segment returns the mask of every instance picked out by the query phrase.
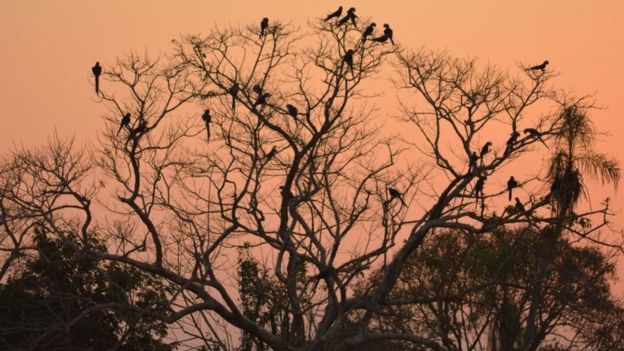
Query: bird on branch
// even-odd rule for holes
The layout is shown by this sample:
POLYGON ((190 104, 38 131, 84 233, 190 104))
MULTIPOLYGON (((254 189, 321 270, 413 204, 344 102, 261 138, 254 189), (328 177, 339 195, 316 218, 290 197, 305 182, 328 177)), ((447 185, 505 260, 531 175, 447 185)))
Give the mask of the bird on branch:
POLYGON ((286 106, 288 114, 292 117, 296 119, 298 114, 298 109, 294 106, 290 104, 287 104, 286 106))
POLYGON ((406 204, 403 199, 401 192, 400 192, 396 189, 392 187, 391 187, 387 189, 390 196, 389 202, 390 201, 396 198, 400 200, 402 204, 406 206, 406 204))
POLYGON ((508 181, 507 183, 508 197, 509 201, 513 200, 512 199, 513 191, 514 188, 518 187, 518 183, 515 179, 514 176, 511 176, 508 181))
POLYGON ((506 146, 504 154, 506 157, 512 151, 513 147, 517 141, 517 140, 520 135, 518 132, 514 131, 515 132, 512 132, 509 138, 506 143, 506 146))
POLYGON ((345 54, 343 57, 343 61, 348 65, 353 75, 353 57, 354 51, 353 49, 349 49, 345 54))
POLYGON ((534 139, 538 139, 542 144, 548 148, 547 144, 545 142, 542 138, 542 133, 536 129, 534 128, 525 128, 524 131, 524 133, 529 135, 534 139))
POLYGON ((263 93, 259 95, 254 103, 253 107, 256 108, 257 106, 261 106, 266 104, 271 94, 267 93, 263 93))
POLYGON ((92 68, 92 72, 95 78, 95 87, 96 95, 99 95, 99 78, 102 72, 102 68, 100 65, 99 60, 92 68))
POLYGON ((269 19, 266 17, 265 17, 261 20, 260 27, 260 38, 261 38, 266 35, 266 31, 269 25, 269 19))
POLYGON ((210 130, 211 117, 210 110, 208 109, 206 109, 201 117, 204 122, 205 122, 205 126, 207 131, 207 140, 209 140, 211 135, 210 130))
POLYGON ((356 15, 355 14, 355 8, 351 7, 348 11, 347 9, 347 14, 339 21, 337 25, 340 26, 348 22, 349 21, 351 21, 352 24, 357 27, 356 23, 356 19, 359 17, 356 15))
POLYGON ((374 23, 370 23, 365 29, 362 34, 362 41, 366 41, 367 37, 372 36, 376 25, 376 23, 372 22, 374 23))
POLYGON ((127 128, 129 125, 131 121, 131 115, 128 111, 122 118, 120 122, 120 126, 118 132, 117 130, 117 135, 119 135, 119 134, 123 128, 127 128))
POLYGON ((546 59, 544 62, 538 65, 537 65, 527 68, 528 71, 535 71, 539 70, 543 72, 546 68, 546 67, 549 63, 548 59, 547 61, 546 59))
POLYGON ((328 15, 327 16, 324 21, 326 21, 326 22, 332 19, 333 18, 339 18, 342 14, 343 8, 342 6, 338 6, 340 7, 335 11, 328 15))
POLYGON ((480 152, 479 158, 480 157, 482 160, 484 156, 491 151, 491 149, 492 143, 488 141, 482 148, 480 152))
POLYGON ((235 82, 229 89, 228 91, 229 93, 232 97, 232 109, 234 109, 237 96, 240 90, 239 84, 235 82))

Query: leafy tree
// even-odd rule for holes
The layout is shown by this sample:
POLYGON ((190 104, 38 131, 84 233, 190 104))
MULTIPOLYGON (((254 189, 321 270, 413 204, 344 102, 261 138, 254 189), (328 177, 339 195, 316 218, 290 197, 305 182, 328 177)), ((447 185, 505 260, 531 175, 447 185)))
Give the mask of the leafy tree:
POLYGON ((556 251, 550 244, 550 239, 531 228, 520 228, 514 231, 498 230, 490 235, 475 236, 443 231, 428 240, 411 256, 398 282, 387 301, 387 306, 376 315, 376 326, 382 330, 424 335, 437 341, 443 350, 482 350, 486 351, 515 350, 622 350, 621 316, 622 306, 611 294, 609 282, 614 273, 614 266, 597 247, 576 247, 562 238, 556 244, 556 251), (524 345, 528 331, 530 312, 533 305, 531 296, 536 288, 541 289, 535 338, 529 345, 524 345), (544 283, 536 280, 540 275, 542 257, 552 255, 554 250, 557 254, 552 260, 552 272, 544 283))
POLYGON ((173 350, 174 346, 162 341, 168 332, 166 324, 136 310, 133 306, 165 311, 167 305, 166 295, 167 289, 158 281, 134 268, 117 263, 105 264, 86 255, 85 249, 100 251, 105 249, 104 243, 93 237, 89 242, 89 248, 83 247, 77 237, 71 233, 61 239, 38 230, 33 239, 33 243, 38 255, 21 260, 19 267, 6 283, 0 286, 0 344, 2 349, 21 350, 97 350, 109 349, 124 350, 173 350))

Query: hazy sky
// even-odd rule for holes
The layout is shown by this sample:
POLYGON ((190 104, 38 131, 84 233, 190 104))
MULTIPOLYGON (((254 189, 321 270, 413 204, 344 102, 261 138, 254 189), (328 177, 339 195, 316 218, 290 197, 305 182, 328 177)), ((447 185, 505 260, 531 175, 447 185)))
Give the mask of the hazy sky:
MULTIPOLYGON (((477 57, 485 63, 492 63, 502 68, 516 68, 519 63, 539 63, 545 58, 551 62, 551 68, 561 74, 554 81, 558 87, 571 89, 579 94, 593 94, 606 109, 593 112, 597 126, 612 135, 604 138, 601 148, 616 154, 624 164, 624 82, 624 25, 621 17, 624 12, 624 1, 523 0, 387 1, 376 0, 351 2, 282 0, 278 1, 210 1, 170 1, 0 0, 0 132, 0 150, 5 150, 13 145, 27 145, 42 141, 56 129, 62 135, 77 135, 81 141, 93 138, 103 123, 100 118, 103 108, 96 101, 90 81, 90 68, 97 59, 105 64, 114 61, 115 57, 134 51, 156 55, 167 50, 171 39, 185 33, 201 33, 213 26, 256 24, 264 16, 305 25, 307 21, 327 14, 341 5, 356 6, 359 16, 370 16, 379 24, 387 22, 392 25, 396 38, 406 47, 416 49, 423 46, 433 49, 447 49, 452 55, 477 57)), ((618 196, 614 204, 620 218, 617 222, 619 228, 624 226, 622 196, 618 196)), ((593 195, 596 202, 606 195, 610 189, 602 189, 593 195)))

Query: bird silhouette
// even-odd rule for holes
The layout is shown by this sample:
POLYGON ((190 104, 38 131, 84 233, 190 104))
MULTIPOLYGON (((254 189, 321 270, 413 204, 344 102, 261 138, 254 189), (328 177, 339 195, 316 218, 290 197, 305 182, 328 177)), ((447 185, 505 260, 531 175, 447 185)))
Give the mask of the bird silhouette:
POLYGON ((131 115, 128 111, 122 118, 120 122, 120 126, 118 131, 117 134, 118 135, 124 127, 128 127, 131 121, 131 115))
POLYGON ((483 158, 486 154, 490 152, 492 143, 488 141, 482 148, 480 152, 480 158, 483 159, 483 158))
POLYGON ((387 39, 385 40, 388 40, 389 39, 394 46, 395 44, 393 40, 393 31, 388 24, 384 24, 384 35, 387 39))
POLYGON ((236 108, 235 107, 235 105, 236 99, 240 89, 239 85, 235 82, 229 89, 228 91, 229 93, 232 97, 232 109, 236 108))
POLYGON ((273 158, 277 153, 277 148, 274 146, 273 146, 268 154, 265 155, 267 161, 273 158))
POLYGON ((335 11, 327 16, 325 19, 325 21, 328 21, 333 18, 339 18, 342 14, 343 8, 342 6, 338 6, 340 7, 335 11))
POLYGON ((260 38, 261 38, 266 35, 266 31, 269 25, 269 19, 266 17, 265 17, 261 20, 260 27, 260 35, 259 33, 260 38))
POLYGON ((542 64, 536 65, 528 68, 527 70, 532 71, 534 71, 539 70, 543 72, 546 68, 546 67, 549 63, 548 59, 547 61, 546 59, 542 64))
POLYGON ((374 30, 376 26, 376 23, 372 22, 374 23, 371 23, 367 26, 362 34, 362 41, 366 41, 367 37, 373 35, 374 30))
POLYGON ((353 55, 354 51, 353 49, 349 49, 345 54, 343 57, 343 61, 347 64, 352 72, 353 74, 353 55))
POLYGON ((504 154, 506 156, 512 151, 513 147, 517 141, 518 138, 520 134, 518 132, 514 131, 513 131, 510 136, 506 143, 506 146, 504 154))
POLYGON ((515 199, 515 208, 518 213, 522 214, 526 214, 526 210, 523 204, 517 196, 515 199))
POLYGON ((479 155, 474 151, 473 151, 469 158, 469 171, 476 170, 477 166, 477 163, 479 159, 479 155))
POLYGON ((356 25, 356 18, 358 18, 356 14, 355 16, 355 8, 351 7, 348 11, 347 9, 347 14, 339 21, 337 25, 340 26, 348 22, 349 20, 355 27, 356 25))
POLYGON ((100 65, 99 60, 92 68, 92 72, 95 78, 95 89, 96 95, 99 95, 99 78, 102 72, 102 68, 100 65))
POLYGON ((289 115, 296 119, 298 114, 298 109, 294 106, 290 104, 287 104, 286 107, 289 115))
POLYGON ((270 96, 270 94, 268 93, 262 93, 260 94, 259 94, 255 102, 254 103, 253 107, 261 106, 266 104, 268 99, 270 96))
POLYGON ((508 196, 509 201, 513 200, 512 199, 512 197, 513 189, 517 187, 518 185, 518 183, 512 175, 507 182, 508 196))
POLYGON ((387 189, 390 196, 389 202, 390 201, 396 198, 400 200, 402 204, 406 206, 406 204, 403 199, 401 192, 400 192, 396 189, 392 187, 391 187, 387 189))
POLYGON ((252 89, 255 93, 259 95, 262 94, 263 90, 261 86, 259 84, 255 84, 252 88, 252 89))
POLYGON ((545 146, 548 148, 547 144, 545 142, 542 138, 542 133, 536 129, 534 128, 525 128, 524 131, 524 133, 530 135, 532 138, 537 139, 545 146))
POLYGON ((211 135, 210 130, 211 117, 210 110, 208 109, 206 109, 201 117, 205 124, 207 132, 207 140, 209 140, 211 135))
POLYGON ((373 39, 373 41, 381 43, 384 43, 388 41, 390 39, 384 34, 382 34, 382 35, 378 37, 373 39))
POLYGON ((473 192, 478 202, 480 198, 483 198, 484 184, 487 179, 486 175, 478 178, 473 190, 473 192))

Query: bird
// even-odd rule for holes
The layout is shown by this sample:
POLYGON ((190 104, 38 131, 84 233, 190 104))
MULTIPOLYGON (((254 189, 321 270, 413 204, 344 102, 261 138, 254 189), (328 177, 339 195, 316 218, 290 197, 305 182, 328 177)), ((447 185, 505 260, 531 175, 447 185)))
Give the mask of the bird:
POLYGON ((118 136, 119 134, 123 128, 129 126, 129 125, 131 121, 131 114, 128 112, 123 116, 121 120, 119 129, 117 133, 118 136))
POLYGON ((327 16, 325 19, 325 21, 328 21, 333 18, 339 18, 342 14, 343 8, 342 6, 338 6, 340 7, 335 11, 327 16))
POLYGON ((381 43, 383 43, 387 42, 389 38, 384 34, 382 34, 382 35, 378 37, 373 39, 373 41, 381 43))
POLYGON ((261 86, 259 84, 255 84, 252 88, 253 91, 257 94, 262 94, 263 90, 261 86))
POLYGON ((520 134, 518 132, 514 131, 513 131, 510 136, 506 143, 506 146, 504 154, 507 155, 511 152, 513 147, 517 141, 517 137, 518 138, 520 134))
POLYGON ((356 25, 356 18, 358 18, 356 14, 355 16, 355 8, 351 7, 348 11, 347 9, 347 14, 338 22, 338 26, 340 26, 346 23, 350 20, 355 27, 356 25))
POLYGON ((484 185, 487 178, 487 176, 483 176, 478 178, 474 188, 473 191, 477 199, 477 203, 480 197, 482 198, 483 196, 484 185))
POLYGON ((271 96, 270 95, 269 93, 262 93, 260 94, 259 94, 253 106, 255 108, 256 106, 263 105, 267 103, 267 99, 271 96))
POLYGON ((209 141, 210 135, 210 129, 211 117, 210 110, 208 109, 206 109, 201 117, 205 124, 207 132, 207 138, 209 141))
POLYGON ((277 152, 277 149, 274 145, 268 154, 266 154, 266 160, 270 160, 271 159, 275 156, 277 152))
POLYGON ((294 106, 290 104, 287 104, 286 107, 289 115, 296 119, 298 114, 298 109, 294 106))
POLYGON ((385 40, 388 40, 389 39, 394 46, 395 44, 393 40, 393 31, 388 24, 384 24, 384 35, 387 39, 385 40))
POLYGON ((266 30, 268 27, 269 23, 269 19, 266 17, 264 17, 261 22, 260 25, 260 38, 266 35, 266 30))
POLYGON ((95 64, 92 68, 92 72, 95 78, 95 87, 96 95, 99 95, 99 78, 102 72, 102 68, 100 65, 99 61, 95 63, 95 64))
POLYGON ((515 199, 515 207, 516 211, 521 214, 525 214, 526 212, 526 210, 523 204, 517 196, 515 199))
POLYGON ((513 200, 512 199, 512 197, 513 189, 517 187, 518 186, 518 182, 515 180, 514 176, 511 176, 507 182, 508 196, 509 201, 513 200))
POLYGON ((547 144, 545 142, 542 138, 542 133, 536 129, 534 128, 525 128, 524 131, 524 133, 530 135, 532 138, 540 140, 541 143, 548 148, 547 144))
POLYGON ((403 205, 407 205, 406 204, 403 199, 402 194, 396 189, 392 187, 391 187, 387 189, 390 196, 390 200, 397 198, 401 201, 403 205))
POLYGON ((480 152, 480 158, 483 159, 483 158, 486 154, 490 152, 492 143, 488 141, 482 148, 480 152))
POLYGON ((366 41, 367 37, 372 35, 376 26, 376 23, 372 22, 366 28, 362 34, 362 41, 366 41))
POLYGON ((469 158, 469 171, 473 170, 477 168, 477 162, 479 159, 479 158, 478 154, 474 151, 473 151, 469 158))
POLYGON ((353 74, 353 55, 354 51, 353 49, 349 49, 345 54, 343 57, 343 61, 348 65, 352 72, 353 74))
POLYGON ((232 94, 232 109, 234 109, 237 96, 240 89, 239 85, 235 82, 229 89, 228 91, 231 96, 232 94))
POLYGON ((545 60, 542 64, 536 65, 528 68, 527 70, 532 71, 540 70, 543 72, 548 64, 549 64, 549 61, 547 60, 545 60))

